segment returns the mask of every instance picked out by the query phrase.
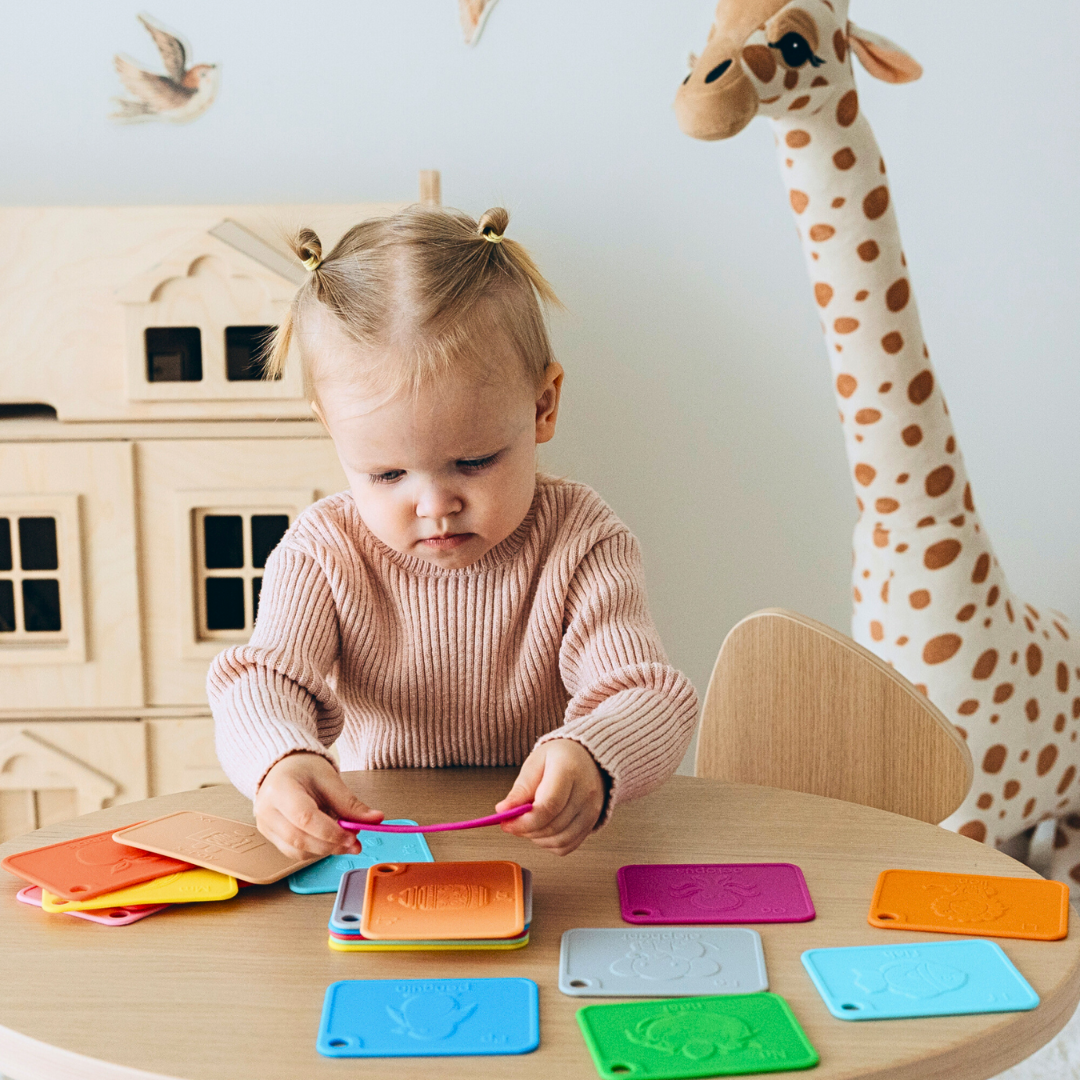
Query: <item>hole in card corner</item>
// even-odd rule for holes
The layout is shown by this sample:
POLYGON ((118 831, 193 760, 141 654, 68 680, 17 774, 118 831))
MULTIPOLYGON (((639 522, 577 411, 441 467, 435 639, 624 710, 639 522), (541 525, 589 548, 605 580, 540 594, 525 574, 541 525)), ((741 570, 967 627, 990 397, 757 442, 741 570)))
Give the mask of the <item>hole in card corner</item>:
POLYGON ((348 922, 358 922, 361 918, 355 914, 343 914, 341 917, 341 921, 348 922))
POLYGON ((83 893, 88 891, 89 886, 81 885, 75 885, 70 887, 69 891, 73 893, 83 893))
POLYGON ((841 1006, 842 1009, 846 1011, 858 1011, 862 1009, 861 1005, 854 1003, 843 1003, 841 1006))
POLYGON ((625 1064, 620 1063, 616 1064, 609 1065, 609 1071, 616 1074, 623 1075, 628 1074, 632 1072, 632 1067, 625 1064))
POLYGON ((569 986, 576 988, 584 988, 588 986, 589 982, 585 980, 579 979, 575 979, 570 981, 569 986))
POLYGON ((347 1040, 339 1038, 335 1038, 328 1041, 328 1045, 335 1048, 344 1047, 348 1045, 347 1040))
POLYGON ((885 921, 899 921, 899 915, 891 912, 878 912, 875 916, 877 919, 885 921))

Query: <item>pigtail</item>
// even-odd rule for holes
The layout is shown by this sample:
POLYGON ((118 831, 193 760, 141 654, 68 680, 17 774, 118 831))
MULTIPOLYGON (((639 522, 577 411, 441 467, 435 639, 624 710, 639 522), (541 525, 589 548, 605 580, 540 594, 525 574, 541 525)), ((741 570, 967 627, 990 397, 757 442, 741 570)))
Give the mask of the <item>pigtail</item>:
POLYGON ((477 226, 477 235, 494 248, 489 257, 496 264, 504 258, 508 265, 503 268, 516 270, 529 284, 543 303, 560 309, 562 305, 549 282, 545 279, 526 249, 519 243, 505 236, 509 221, 509 213, 504 207, 493 207, 480 216, 477 226))
POLYGON ((317 234, 309 228, 302 228, 287 238, 288 245, 312 276, 298 290, 286 314, 267 341, 261 356, 263 379, 276 380, 282 377, 294 334, 297 310, 306 292, 311 291, 318 297, 318 287, 317 272, 322 263, 322 244, 317 234))

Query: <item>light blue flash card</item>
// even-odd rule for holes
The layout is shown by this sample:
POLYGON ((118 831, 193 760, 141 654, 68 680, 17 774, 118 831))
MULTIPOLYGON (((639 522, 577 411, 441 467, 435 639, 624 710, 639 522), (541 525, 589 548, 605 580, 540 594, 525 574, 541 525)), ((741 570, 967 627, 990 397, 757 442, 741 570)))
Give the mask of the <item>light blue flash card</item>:
MULTIPOLYGON (((355 869, 364 869, 381 862, 434 862, 433 857, 423 834, 401 834, 372 832, 361 830, 357 833, 363 849, 359 855, 332 855, 293 874, 288 879, 290 890, 300 894, 327 893, 337 892, 343 873, 355 869)), ((417 825, 409 819, 393 819, 384 823, 396 825, 417 825)))

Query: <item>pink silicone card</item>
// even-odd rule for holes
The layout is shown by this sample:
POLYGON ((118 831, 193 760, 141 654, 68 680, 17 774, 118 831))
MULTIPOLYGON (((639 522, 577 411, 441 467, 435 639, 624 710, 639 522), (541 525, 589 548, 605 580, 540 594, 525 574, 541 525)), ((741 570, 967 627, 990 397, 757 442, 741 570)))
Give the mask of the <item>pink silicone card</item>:
POLYGON ((757 864, 639 864, 623 866, 617 872, 622 917, 626 922, 642 924, 694 923, 722 924, 808 921, 815 917, 815 910, 800 867, 787 863, 761 863, 757 864))
MULTIPOLYGON (((158 904, 127 907, 108 908, 97 910, 63 912, 63 914, 108 926, 124 926, 141 920, 168 908, 170 904, 158 904)), ((42 890, 40 886, 28 886, 18 891, 16 897, 19 901, 39 908, 42 907, 42 890)))

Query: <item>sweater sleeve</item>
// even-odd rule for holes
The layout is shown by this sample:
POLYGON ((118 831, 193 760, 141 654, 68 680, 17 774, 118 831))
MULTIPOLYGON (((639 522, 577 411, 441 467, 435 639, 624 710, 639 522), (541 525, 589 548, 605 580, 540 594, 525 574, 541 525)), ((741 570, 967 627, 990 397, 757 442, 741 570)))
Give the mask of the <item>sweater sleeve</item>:
POLYGON ((327 750, 342 731, 343 713, 328 677, 340 653, 340 638, 337 612, 330 584, 322 566, 307 553, 283 545, 271 554, 265 569, 260 598, 259 616, 249 644, 228 648, 214 659, 208 672, 207 691, 215 723, 217 752, 223 769, 236 787, 251 799, 271 766, 294 751, 315 752, 334 762, 327 750))
POLYGON ((628 531, 621 531, 595 544, 579 563, 568 587, 565 629, 560 650, 560 672, 570 697, 563 726, 541 737, 538 744, 557 738, 571 738, 585 747, 611 780, 604 820, 616 804, 632 800, 659 786, 674 773, 687 749, 697 721, 697 696, 688 679, 669 665, 646 602, 642 562, 637 542, 628 531))

